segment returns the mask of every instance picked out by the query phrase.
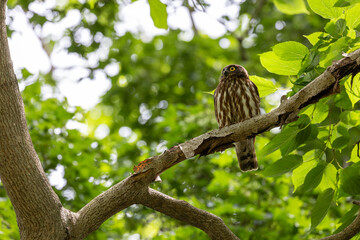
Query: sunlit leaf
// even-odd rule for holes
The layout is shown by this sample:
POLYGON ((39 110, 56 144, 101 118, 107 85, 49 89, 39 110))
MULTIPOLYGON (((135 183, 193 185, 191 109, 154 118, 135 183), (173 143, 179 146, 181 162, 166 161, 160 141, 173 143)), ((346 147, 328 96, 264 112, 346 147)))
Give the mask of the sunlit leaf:
POLYGON ((267 52, 260 54, 260 61, 263 67, 264 67, 270 72, 280 75, 296 75, 299 71, 301 68, 301 60, 288 61, 284 60, 283 60, 272 51, 268 52, 267 52))
POLYGON ((356 102, 360 101, 360 78, 360 74, 358 74, 354 77, 353 81, 350 76, 346 81, 344 85, 345 85, 345 89, 348 96, 352 104, 352 106, 353 108, 356 102), (351 83, 352 81, 352 85, 351 83))
POLYGON ((348 27, 354 29, 359 26, 360 22, 360 3, 357 3, 357 4, 348 10, 346 12, 345 17, 347 24, 348 27))
POLYGON ((314 168, 309 171, 306 175, 303 185, 301 186, 301 190, 305 192, 310 191, 315 188, 319 185, 322 179, 326 165, 321 163, 314 168))
POLYGON ((337 0, 308 0, 308 3, 310 7, 312 10, 313 11, 324 18, 332 19, 333 18, 337 18, 341 15, 343 10, 340 8, 333 7, 337 0))
POLYGON ((167 16, 166 5, 164 4, 159 0, 148 0, 150 7, 150 14, 155 26, 158 28, 168 29, 167 20, 167 16))
POLYGON ((329 111, 328 113, 329 106, 326 103, 326 102, 322 100, 318 102, 320 103, 316 103, 315 108, 315 109, 313 117, 313 122, 316 123, 320 123, 325 120, 328 115, 329 111))
POLYGON ((347 37, 343 37, 339 39, 335 42, 336 43, 331 44, 329 48, 324 52, 322 52, 322 54, 320 58, 320 63, 318 64, 322 67, 326 67, 329 66, 332 62, 332 61, 340 59, 342 56, 342 52, 345 51, 348 46, 348 39, 347 37))
POLYGON ((350 160, 348 161, 353 162, 355 163, 360 161, 360 150, 358 144, 356 144, 352 150, 350 160))
POLYGON ((336 187, 337 175, 337 171, 336 167, 332 164, 327 164, 321 181, 319 185, 320 190, 323 191, 329 188, 334 189, 334 191, 336 187))
MULTIPOLYGON (((357 32, 353 29, 351 28, 347 30, 349 31, 348 32, 346 36, 350 38, 351 39, 356 39, 357 35, 356 37, 357 32)), ((352 52, 351 49, 350 52, 352 52)))
POLYGON ((340 115, 340 119, 343 123, 351 125, 358 125, 356 124, 360 123, 360 111, 358 110, 356 111, 343 111, 340 115))
POLYGON ((250 80, 257 86, 259 93, 259 94, 261 98, 269 95, 277 91, 277 89, 275 85, 271 80, 257 76, 253 75, 249 76, 250 80))
POLYGON ((294 170, 293 171, 292 178, 292 182, 294 186, 294 192, 304 183, 305 177, 310 170, 314 168, 314 166, 318 163, 314 160, 310 160, 310 161, 305 162, 299 166, 299 167, 294 170))
POLYGON ((304 1, 305 0, 288 0, 290 1, 284 0, 274 0, 274 3, 278 10, 286 14, 292 15, 295 14, 300 14, 302 13, 309 14, 309 13, 306 8, 304 1))
POLYGON ((274 46, 273 49, 274 53, 282 60, 289 61, 302 60, 306 55, 309 51, 307 47, 300 43, 293 41, 290 41, 286 42, 280 43, 274 46))
POLYGON ((333 19, 329 22, 326 24, 325 28, 324 28, 326 32, 335 37, 339 37, 343 35, 343 34, 346 29, 346 20, 342 18, 338 19, 333 19))
POLYGON ((324 37, 322 36, 327 35, 326 33, 322 32, 315 32, 313 33, 308 35, 304 35, 304 37, 306 37, 311 44, 314 45, 319 41, 320 41, 319 37, 324 37))

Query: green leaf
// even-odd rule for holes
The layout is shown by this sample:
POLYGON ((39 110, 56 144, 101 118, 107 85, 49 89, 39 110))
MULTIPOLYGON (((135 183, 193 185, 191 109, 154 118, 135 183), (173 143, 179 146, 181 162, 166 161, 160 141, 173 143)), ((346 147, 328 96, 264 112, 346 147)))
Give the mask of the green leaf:
POLYGON ((283 144, 280 148, 282 156, 287 156, 285 155, 289 154, 299 147, 300 145, 304 144, 306 140, 310 137, 311 133, 311 126, 309 126, 304 129, 299 129, 299 131, 295 138, 290 139, 283 144))
POLYGON ((324 37, 322 36, 327 35, 326 33, 322 32, 315 32, 313 33, 308 35, 304 35, 313 46, 317 44, 320 39, 320 37, 324 37))
POLYGON ((360 194, 360 162, 358 162, 346 168, 341 172, 340 177, 340 186, 342 190, 343 191, 351 196, 357 195, 360 194))
POLYGON ((301 68, 301 60, 289 61, 283 60, 272 51, 268 52, 267 52, 260 54, 260 61, 263 67, 264 67, 270 72, 280 75, 297 75, 297 74, 301 68))
POLYGON ((332 62, 332 61, 340 59, 342 56, 342 52, 346 52, 346 51, 348 47, 348 39, 347 37, 343 37, 339 39, 335 42, 336 43, 331 44, 329 48, 326 50, 327 51, 321 52, 320 62, 319 63, 320 67, 325 67, 329 66, 332 62))
POLYGON ((346 22, 348 27, 353 29, 360 25, 360 3, 357 4, 346 12, 345 17, 346 22))
POLYGON ((325 100, 320 100, 316 105, 313 118, 313 123, 320 123, 325 120, 328 115, 329 106, 326 104, 325 100))
MULTIPOLYGON (((352 148, 351 156, 349 162, 353 162, 355 163, 360 161, 360 157, 358 155, 358 145, 355 145, 353 149, 352 148)), ((360 152, 360 149, 359 150, 360 152)))
POLYGON ((335 189, 336 187, 337 175, 337 171, 336 167, 332 164, 327 164, 321 181, 319 185, 320 190, 323 191, 329 188, 335 189))
POLYGON ((302 67, 300 73, 299 71, 299 75, 305 72, 309 72, 304 76, 304 81, 308 76, 310 79, 310 81, 313 80, 312 75, 309 71, 317 67, 318 64, 320 60, 320 55, 318 51, 311 51, 310 53, 306 55, 306 56, 302 62, 302 67))
MULTIPOLYGON (((305 177, 310 170, 314 168, 314 166, 318 163, 314 160, 309 160, 311 161, 307 161, 302 164, 297 168, 294 170, 293 171, 292 178, 292 182, 294 186, 294 192, 304 183, 305 177)), ((302 158, 306 159, 308 155, 313 153, 315 151, 312 151, 308 153, 302 158)))
POLYGON ((308 3, 311 9, 317 14, 323 17, 324 18, 332 19, 333 18, 337 18, 341 16, 343 9, 339 8, 333 7, 337 0, 308 0, 308 3))
POLYGON ((358 110, 356 111, 344 111, 340 114, 340 118, 341 122, 342 122, 349 125, 356 125, 360 123, 360 111, 358 110))
POLYGON ((302 157, 298 155, 288 155, 277 161, 271 165, 266 168, 262 173, 264 176, 269 177, 273 177, 281 175, 293 170, 303 163, 302 157))
POLYGON ((356 39, 357 35, 356 37, 357 32, 353 29, 351 27, 348 31, 347 35, 345 35, 351 39, 356 39))
POLYGON ((309 14, 308 10, 307 10, 305 5, 304 0, 274 0, 274 3, 277 9, 282 12, 286 14, 292 15, 297 14, 306 13, 304 14, 309 14))
POLYGON ((287 126, 278 134, 260 151, 259 155, 267 155, 275 151, 281 147, 289 141, 296 137, 296 136, 300 130, 296 127, 291 127, 287 126))
POLYGON ((288 61, 301 60, 306 56, 309 52, 308 48, 302 44, 294 41, 289 41, 287 42, 276 44, 273 48, 274 53, 282 60, 288 61))
POLYGON ((318 103, 310 105, 298 115, 305 114, 311 118, 312 119, 311 122, 314 123, 320 123, 325 120, 328 115, 329 111, 328 112, 329 107, 326 102, 326 99, 321 99, 318 103))
POLYGON ((148 0, 150 7, 150 14, 155 26, 158 28, 166 29, 168 28, 167 21, 167 16, 166 5, 164 4, 159 0, 148 0))
POLYGON ((334 7, 348 7, 357 3, 358 3, 358 0, 337 0, 335 4, 334 3, 334 7))
POLYGON ((345 147, 348 143, 350 139, 348 136, 341 136, 337 138, 332 142, 332 145, 331 143, 332 148, 337 149, 341 149, 345 147))
POLYGON ((326 32, 330 34, 330 35, 334 37, 338 37, 342 36, 346 29, 346 20, 342 18, 338 19, 337 20, 333 19, 326 24, 325 28, 324 28, 326 32))
POLYGON ((277 91, 277 89, 275 85, 271 80, 253 75, 248 77, 250 78, 250 80, 257 86, 259 93, 259 94, 261 98, 269 95, 277 91))
POLYGON ((351 85, 351 81, 352 81, 351 77, 348 78, 345 83, 345 89, 348 96, 352 104, 352 108, 359 100, 360 102, 360 79, 360 75, 358 74, 354 77, 352 87, 351 85))
POLYGON ((351 209, 350 211, 349 211, 343 216, 341 218, 338 222, 338 224, 341 224, 336 230, 333 234, 339 233, 340 232, 344 229, 351 224, 357 215, 360 207, 358 205, 354 205, 351 209))
POLYGON ((311 230, 315 229, 321 222, 326 215, 329 209, 333 199, 334 194, 334 190, 330 188, 324 191, 319 195, 315 204, 312 210, 311 217, 311 230))
POLYGON ((317 187, 320 183, 322 179, 326 165, 322 163, 319 163, 316 167, 310 170, 306 176, 303 185, 301 186, 301 190, 305 192, 311 191, 313 189, 317 187))
POLYGON ((357 143, 359 143, 360 137, 360 126, 358 125, 356 125, 356 126, 349 129, 350 144, 355 145, 357 143))

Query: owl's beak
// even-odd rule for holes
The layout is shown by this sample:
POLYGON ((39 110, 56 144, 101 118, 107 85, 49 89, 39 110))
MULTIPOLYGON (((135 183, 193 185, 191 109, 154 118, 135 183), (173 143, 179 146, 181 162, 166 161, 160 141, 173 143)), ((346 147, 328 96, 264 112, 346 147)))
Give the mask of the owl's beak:
POLYGON ((229 75, 229 71, 230 70, 226 69, 224 71, 224 76, 228 76, 229 75))

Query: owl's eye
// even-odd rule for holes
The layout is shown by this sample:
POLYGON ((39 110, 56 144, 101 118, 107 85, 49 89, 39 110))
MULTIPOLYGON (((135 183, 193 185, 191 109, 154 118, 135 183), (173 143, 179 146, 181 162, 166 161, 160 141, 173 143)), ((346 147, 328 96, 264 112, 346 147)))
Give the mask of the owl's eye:
POLYGON ((234 67, 230 67, 229 70, 231 71, 235 71, 236 68, 234 67))

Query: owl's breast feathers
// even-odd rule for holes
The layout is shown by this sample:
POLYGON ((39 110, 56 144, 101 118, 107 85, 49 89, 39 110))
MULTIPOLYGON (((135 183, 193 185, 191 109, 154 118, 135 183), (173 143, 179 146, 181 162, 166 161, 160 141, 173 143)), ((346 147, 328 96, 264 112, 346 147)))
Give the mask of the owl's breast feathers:
POLYGON ((260 114, 260 101, 256 85, 251 82, 248 78, 241 78, 234 76, 230 76, 226 77, 222 77, 220 82, 218 86, 215 91, 214 97, 215 111, 216 118, 219 124, 219 128, 226 126, 234 124, 245 120, 260 114))

